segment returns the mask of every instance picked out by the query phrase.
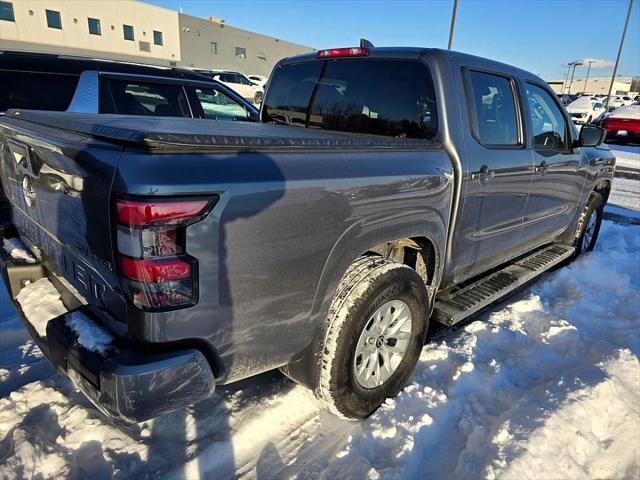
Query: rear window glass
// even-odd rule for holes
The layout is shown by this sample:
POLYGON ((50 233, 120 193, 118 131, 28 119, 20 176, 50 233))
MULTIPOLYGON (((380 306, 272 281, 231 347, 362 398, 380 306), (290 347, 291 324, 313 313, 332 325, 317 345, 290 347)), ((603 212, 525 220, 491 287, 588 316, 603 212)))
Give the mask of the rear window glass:
POLYGON ((73 97, 79 79, 78 75, 39 73, 8 70, 0 70, 0 112, 15 108, 40 110, 63 111, 67 109, 73 97))
POLYGON ((184 89, 179 85, 161 84, 122 80, 108 80, 108 87, 111 101, 105 105, 101 104, 101 113, 114 113, 128 115, 162 116, 177 117, 191 117, 184 89))
POLYGON ((344 59, 340 60, 308 62, 280 67, 274 73, 262 111, 262 120, 268 122, 404 138, 431 139, 437 132, 437 116, 434 89, 430 74, 425 65, 417 62, 398 60, 344 59))

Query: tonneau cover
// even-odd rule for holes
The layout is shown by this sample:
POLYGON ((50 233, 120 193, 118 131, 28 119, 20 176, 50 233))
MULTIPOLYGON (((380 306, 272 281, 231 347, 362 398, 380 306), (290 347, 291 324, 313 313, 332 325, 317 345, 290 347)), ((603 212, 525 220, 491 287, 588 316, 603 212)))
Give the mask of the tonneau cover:
POLYGON ((291 126, 235 121, 222 121, 187 118, 137 116, 25 110, 9 110, 0 122, 10 125, 15 122, 30 122, 49 127, 83 134, 132 147, 156 151, 190 151, 227 149, 236 150, 250 150, 258 148, 351 149, 424 149, 439 146, 431 140, 402 139, 370 135, 337 132, 291 126))

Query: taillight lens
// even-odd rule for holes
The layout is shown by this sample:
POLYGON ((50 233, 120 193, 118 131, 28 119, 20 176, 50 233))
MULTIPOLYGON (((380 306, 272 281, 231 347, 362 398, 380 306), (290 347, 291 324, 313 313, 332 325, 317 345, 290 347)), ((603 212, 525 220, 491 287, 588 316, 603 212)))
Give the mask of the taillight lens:
POLYGON ((117 219, 117 241, 121 271, 133 302, 138 307, 145 310, 160 310, 184 307, 194 305, 197 301, 197 261, 186 253, 186 227, 205 218, 215 202, 213 199, 166 200, 162 199, 142 200, 118 199, 116 203, 117 219))

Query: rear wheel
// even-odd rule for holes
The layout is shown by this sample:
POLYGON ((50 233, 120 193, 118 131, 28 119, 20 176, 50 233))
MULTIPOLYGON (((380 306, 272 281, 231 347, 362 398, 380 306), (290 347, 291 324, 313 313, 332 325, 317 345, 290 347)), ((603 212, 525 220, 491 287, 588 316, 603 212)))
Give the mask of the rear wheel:
POLYGON ((386 398, 395 396, 404 385, 414 368, 423 345, 428 324, 428 294, 422 279, 414 270, 400 263, 381 257, 363 257, 354 263, 345 275, 334 297, 328 318, 328 328, 322 353, 320 376, 315 391, 316 395, 331 412, 347 418, 364 418, 380 406, 386 398))
POLYGON ((254 103, 258 105, 259 105, 262 103, 263 97, 263 92, 257 92, 254 97, 254 103))
POLYGON ((594 249, 599 233, 603 216, 604 201, 601 195, 594 191, 590 196, 589 201, 580 217, 576 231, 576 235, 574 241, 574 245, 577 255, 594 249))

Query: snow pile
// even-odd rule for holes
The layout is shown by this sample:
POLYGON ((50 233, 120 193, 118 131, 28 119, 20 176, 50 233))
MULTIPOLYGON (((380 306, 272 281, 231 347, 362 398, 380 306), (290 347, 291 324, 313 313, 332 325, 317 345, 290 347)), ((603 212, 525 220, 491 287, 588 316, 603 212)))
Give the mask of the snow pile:
POLYGON ((36 259, 31 254, 28 249, 20 239, 16 238, 4 238, 3 241, 3 247, 6 253, 13 259, 18 261, 22 261, 31 264, 36 263, 36 259))
POLYGON ((7 298, 0 292, 0 478, 271 478, 435 478, 536 479, 565 478, 640 478, 640 461, 640 225, 604 221, 596 250, 540 279, 529 288, 462 327, 445 335, 438 332, 424 348, 415 372, 402 392, 363 422, 342 421, 321 410, 310 392, 273 371, 217 390, 214 397, 183 410, 130 427, 119 427, 106 420, 66 379, 54 373, 20 327, 7 298))
POLYGON ((104 353, 110 348, 114 338, 109 332, 95 324, 94 322, 81 313, 77 312, 72 312, 68 317, 66 321, 67 325, 78 335, 78 342, 86 349, 99 353, 104 353))
POLYGON ((16 297, 27 319, 34 327, 40 336, 46 337, 46 328, 48 321, 63 314, 68 311, 67 310, 60 299, 60 295, 52 283, 46 278, 42 278, 22 288, 16 297))

